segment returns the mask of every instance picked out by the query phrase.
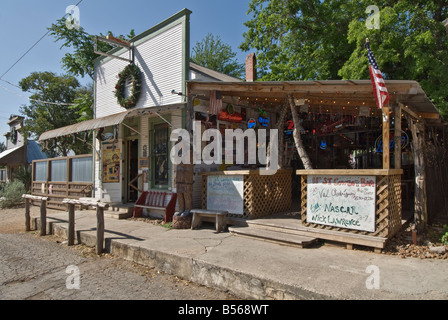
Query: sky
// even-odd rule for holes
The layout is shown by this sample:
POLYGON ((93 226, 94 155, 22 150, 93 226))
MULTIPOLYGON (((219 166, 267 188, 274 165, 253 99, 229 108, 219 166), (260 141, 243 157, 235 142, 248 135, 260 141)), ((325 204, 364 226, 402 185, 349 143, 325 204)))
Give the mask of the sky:
MULTIPOLYGON (((129 0, 125 1, 107 0, 84 0, 79 4, 80 24, 87 33, 96 35, 101 33, 105 34, 110 30, 114 35, 127 34, 134 28, 136 36, 141 33, 185 8, 193 12, 190 17, 190 48, 200 41, 209 33, 220 37, 223 42, 230 45, 237 54, 238 62, 243 63, 248 52, 242 52, 238 47, 243 41, 243 33, 248 30, 243 24, 252 17, 247 15, 250 0, 129 0)), ((16 0, 12 1, 0 0, 0 32, 2 43, 0 51, 0 77, 47 32, 48 27, 66 14, 66 7, 77 4, 79 0, 16 0)), ((65 48, 61 49, 62 42, 56 43, 51 35, 47 35, 18 62, 13 68, 1 78, 15 85, 32 72, 51 71, 60 74, 66 73, 62 67, 61 60, 65 53, 70 51, 65 48)), ((11 114, 20 114, 19 107, 28 104, 30 95, 3 81, 0 81, 0 142, 5 142, 4 134, 9 131, 9 127, 6 123, 11 114)), ((91 81, 88 75, 85 79, 78 78, 82 85, 91 81)))

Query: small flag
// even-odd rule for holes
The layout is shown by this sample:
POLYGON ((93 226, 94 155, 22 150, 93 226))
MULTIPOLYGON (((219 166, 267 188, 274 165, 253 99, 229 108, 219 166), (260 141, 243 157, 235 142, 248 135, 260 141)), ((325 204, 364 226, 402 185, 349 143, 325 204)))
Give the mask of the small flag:
POLYGON ((384 79, 372 52, 370 48, 370 44, 368 39, 366 39, 366 45, 368 52, 369 68, 373 90, 377 104, 378 108, 382 109, 385 104, 390 100, 390 96, 386 87, 384 79))
POLYGON ((222 95, 220 91, 211 91, 210 94, 210 112, 208 112, 212 115, 217 115, 220 110, 221 112, 222 106, 222 95))

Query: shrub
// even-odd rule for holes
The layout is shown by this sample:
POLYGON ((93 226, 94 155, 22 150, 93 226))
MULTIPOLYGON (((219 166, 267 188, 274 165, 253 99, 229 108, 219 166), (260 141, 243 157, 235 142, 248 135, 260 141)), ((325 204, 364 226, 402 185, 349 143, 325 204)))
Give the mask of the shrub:
POLYGON ((19 181, 14 181, 7 183, 4 188, 2 194, 3 199, 0 203, 0 207, 2 208, 15 206, 20 204, 23 202, 22 195, 26 193, 25 187, 23 183, 19 181))
POLYGON ((448 225, 444 225, 444 229, 443 231, 444 233, 441 239, 442 243, 446 245, 448 245, 448 225))

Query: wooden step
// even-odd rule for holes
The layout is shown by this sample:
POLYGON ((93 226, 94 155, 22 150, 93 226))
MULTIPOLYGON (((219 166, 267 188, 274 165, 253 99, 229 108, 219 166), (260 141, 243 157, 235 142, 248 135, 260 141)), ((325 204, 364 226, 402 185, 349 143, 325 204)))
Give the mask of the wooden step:
POLYGON ((233 226, 228 228, 230 233, 240 236, 244 236, 285 245, 297 247, 304 248, 308 247, 315 243, 318 239, 316 238, 308 237, 285 232, 268 230, 269 229, 256 228, 237 226, 233 226))

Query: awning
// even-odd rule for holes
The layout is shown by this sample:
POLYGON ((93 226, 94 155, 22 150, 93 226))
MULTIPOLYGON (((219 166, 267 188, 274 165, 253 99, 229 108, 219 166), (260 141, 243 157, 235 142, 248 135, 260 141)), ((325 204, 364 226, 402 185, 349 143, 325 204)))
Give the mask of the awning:
POLYGON ((45 140, 49 139, 68 135, 80 132, 88 131, 100 128, 117 125, 123 122, 125 119, 154 113, 155 114, 172 110, 176 110, 184 108, 186 105, 186 103, 180 103, 182 104, 177 104, 154 107, 142 108, 130 110, 123 112, 99 118, 89 120, 78 123, 64 127, 52 130, 45 132, 40 135, 39 140, 45 140))
POLYGON ((17 152, 24 148, 24 145, 21 146, 9 149, 6 150, 1 153, 0 154, 0 165, 5 165, 10 164, 19 163, 23 162, 24 158, 24 157, 23 153, 17 152))

